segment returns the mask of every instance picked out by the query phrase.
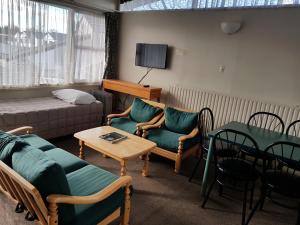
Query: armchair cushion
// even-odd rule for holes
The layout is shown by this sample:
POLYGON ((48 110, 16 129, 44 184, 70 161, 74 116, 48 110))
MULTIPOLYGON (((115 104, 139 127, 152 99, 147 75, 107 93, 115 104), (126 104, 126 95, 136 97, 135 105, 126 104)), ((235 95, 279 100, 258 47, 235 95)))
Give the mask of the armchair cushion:
POLYGON ((125 131, 129 133, 130 133, 134 134, 136 131, 136 125, 137 123, 133 121, 128 117, 121 117, 119 118, 113 118, 111 121, 111 126, 125 131))
POLYGON ((138 98, 135 98, 133 102, 132 107, 130 113, 130 118, 136 122, 139 123, 143 122, 147 122, 149 121, 162 111, 162 109, 155 107, 145 102, 138 98))
MULTIPOLYGON (((65 173, 63 169, 59 164, 52 160, 41 150, 33 147, 28 145, 21 150, 14 153, 12 157, 12 163, 13 169, 38 189, 46 204, 46 197, 51 194, 57 194, 70 195, 70 191, 65 173)), ((68 223, 74 215, 74 207, 71 205, 61 205, 59 208, 59 219, 62 224, 68 223)))
MULTIPOLYGON (((156 143, 158 147, 174 152, 178 152, 179 143, 178 139, 179 137, 185 135, 173 132, 163 128, 159 128, 161 129, 155 129, 149 130, 148 134, 147 139, 156 143)), ((196 144, 200 142, 199 136, 196 137, 191 139, 189 139, 185 141, 183 146, 183 150, 188 149, 196 144)))
MULTIPOLYGON (((67 175, 67 178, 72 195, 77 196, 82 196, 91 195, 96 193, 100 191, 109 185, 113 182, 119 178, 111 173, 92 165, 89 165, 82 168, 67 175)), ((118 208, 123 206, 124 198, 124 189, 122 188, 116 192, 106 199, 96 204, 86 205, 75 205, 75 216, 69 224, 76 225, 92 225, 96 224, 103 219, 112 213, 118 208)))
POLYGON ((21 148, 26 145, 28 145, 27 143, 23 141, 19 138, 17 136, 0 131, 0 160, 4 162, 6 164, 11 167, 12 165, 12 156, 15 151, 17 151, 21 148))
POLYGON ((48 157, 58 163, 64 170, 66 174, 67 174, 74 171, 79 169, 89 164, 86 161, 82 160, 74 155, 66 151, 59 148, 55 148, 47 151, 45 153, 48 157))
POLYGON ((197 126, 197 122, 198 114, 196 113, 186 112, 182 111, 172 108, 169 107, 165 109, 165 125, 167 129, 173 132, 184 134, 188 134, 197 126))
POLYGON ((47 150, 55 148, 55 146, 49 142, 42 138, 36 135, 32 134, 25 134, 27 135, 22 135, 20 136, 21 138, 22 139, 32 146, 42 150, 43 151, 47 151, 47 150))

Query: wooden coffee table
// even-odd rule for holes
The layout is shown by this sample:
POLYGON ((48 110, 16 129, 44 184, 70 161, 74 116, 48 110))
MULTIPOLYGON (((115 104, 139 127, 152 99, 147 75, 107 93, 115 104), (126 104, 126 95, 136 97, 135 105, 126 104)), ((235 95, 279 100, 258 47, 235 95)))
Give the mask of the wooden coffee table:
POLYGON ((79 143, 80 147, 79 156, 81 159, 85 159, 84 147, 87 146, 95 150, 120 162, 121 166, 121 176, 126 176, 127 167, 127 161, 131 159, 135 159, 141 156, 145 156, 144 159, 144 166, 142 172, 142 176, 148 176, 149 170, 149 155, 151 150, 156 147, 155 143, 140 137, 128 133, 119 129, 108 126, 99 127, 82 131, 74 134, 75 138, 79 139, 79 143), (100 135, 106 134, 112 132, 116 132, 127 136, 127 139, 125 139, 113 144, 99 138, 100 135))

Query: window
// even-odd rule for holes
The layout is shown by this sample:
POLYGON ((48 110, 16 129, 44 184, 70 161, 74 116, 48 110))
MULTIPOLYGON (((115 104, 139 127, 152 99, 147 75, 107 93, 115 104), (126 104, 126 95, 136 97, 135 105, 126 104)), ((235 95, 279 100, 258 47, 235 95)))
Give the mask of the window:
POLYGON ((120 11, 140 11, 161 10, 165 10, 188 9, 203 9, 224 8, 249 8, 270 7, 291 6, 300 5, 300 0, 133 0, 120 5, 120 11))
POLYGON ((105 53, 104 48, 105 40, 105 23, 103 15, 75 11, 72 9, 59 7, 27 0, 0 0, 0 87, 22 87, 37 86, 41 84, 69 84, 79 82, 98 82, 102 77, 104 70, 105 53))

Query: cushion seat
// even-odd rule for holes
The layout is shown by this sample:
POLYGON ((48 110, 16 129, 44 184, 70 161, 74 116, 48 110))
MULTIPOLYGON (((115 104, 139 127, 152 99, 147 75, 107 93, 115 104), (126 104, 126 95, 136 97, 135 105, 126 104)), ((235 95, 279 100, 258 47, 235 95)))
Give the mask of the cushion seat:
POLYGON ((53 160, 61 166, 64 170, 66 174, 67 174, 74 171, 79 169, 89 164, 87 162, 82 160, 74 155, 62 149, 58 148, 54 148, 47 151, 45 153, 49 158, 53 160))
POLYGON ((27 135, 22 135, 20 136, 21 138, 22 139, 28 143, 32 146, 41 149, 42 151, 46 151, 50 149, 57 148, 54 145, 42 138, 36 135, 32 134, 25 134, 27 135))
MULTIPOLYGON (((67 175, 67 180, 71 191, 71 195, 76 196, 85 196, 94 194, 98 192, 106 187, 118 179, 118 176, 92 165, 88 165, 67 175)), ((120 189, 120 190, 111 195, 111 196, 103 201, 96 204, 86 205, 75 205, 75 215, 72 221, 68 224, 77 225, 94 225, 112 213, 118 208, 123 206, 124 199, 124 189, 120 189)))
POLYGON ((130 117, 123 117, 119 118, 113 118, 111 121, 111 126, 125 131, 129 133, 134 134, 136 131, 136 125, 137 123, 129 118, 130 117))
MULTIPOLYGON (((178 142, 179 137, 186 135, 173 132, 163 128, 159 128, 161 129, 157 129, 149 130, 148 134, 147 139, 156 143, 158 147, 169 150, 173 152, 177 152, 178 150, 179 140, 178 142)), ((183 150, 187 149, 191 147, 200 142, 199 137, 195 137, 184 142, 183 150)))

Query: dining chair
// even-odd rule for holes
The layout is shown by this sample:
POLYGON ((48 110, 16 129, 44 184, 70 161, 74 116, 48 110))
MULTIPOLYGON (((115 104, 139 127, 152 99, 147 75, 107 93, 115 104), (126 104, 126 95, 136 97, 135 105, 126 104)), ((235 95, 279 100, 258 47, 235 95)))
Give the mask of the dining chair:
MULTIPOLYGON (((259 206, 263 210, 265 199, 268 193, 273 192, 298 201, 298 206, 296 206, 298 214, 296 225, 300 224, 300 169, 300 145, 295 143, 280 141, 282 142, 276 142, 266 148, 264 152, 264 157, 262 179, 262 187, 260 200, 253 209, 248 219, 250 219, 259 206), (273 158, 271 166, 268 162, 269 158, 273 158)), ((288 208, 296 208, 278 201, 271 198, 272 201, 278 205, 288 208)))
POLYGON ((207 158, 205 157, 207 154, 209 146, 209 140, 208 133, 214 129, 214 118, 213 113, 211 109, 207 107, 201 109, 198 115, 198 129, 200 133, 201 137, 200 150, 201 151, 200 154, 199 158, 195 166, 194 167, 192 172, 189 178, 189 182, 191 182, 202 160, 207 158))
POLYGON ((293 122, 287 127, 286 133, 287 135, 298 136, 299 136, 300 132, 300 120, 297 120, 293 122))
POLYGON ((229 129, 225 129, 218 132, 213 138, 213 153, 215 164, 215 177, 206 194, 203 201, 202 206, 204 208, 209 198, 209 196, 216 182, 219 184, 219 195, 222 195, 223 191, 223 187, 229 187, 244 192, 242 212, 242 219, 241 224, 244 225, 246 216, 247 201, 248 191, 250 191, 250 208, 252 207, 255 184, 259 177, 259 173, 256 169, 257 157, 252 161, 246 160, 246 156, 250 153, 253 158, 258 150, 258 146, 254 139, 248 135, 239 131, 229 129))
POLYGON ((267 112, 257 112, 253 114, 252 114, 249 119, 247 123, 249 125, 250 125, 265 129, 278 132, 282 134, 283 134, 285 125, 284 124, 283 120, 277 115, 273 113, 267 112))

